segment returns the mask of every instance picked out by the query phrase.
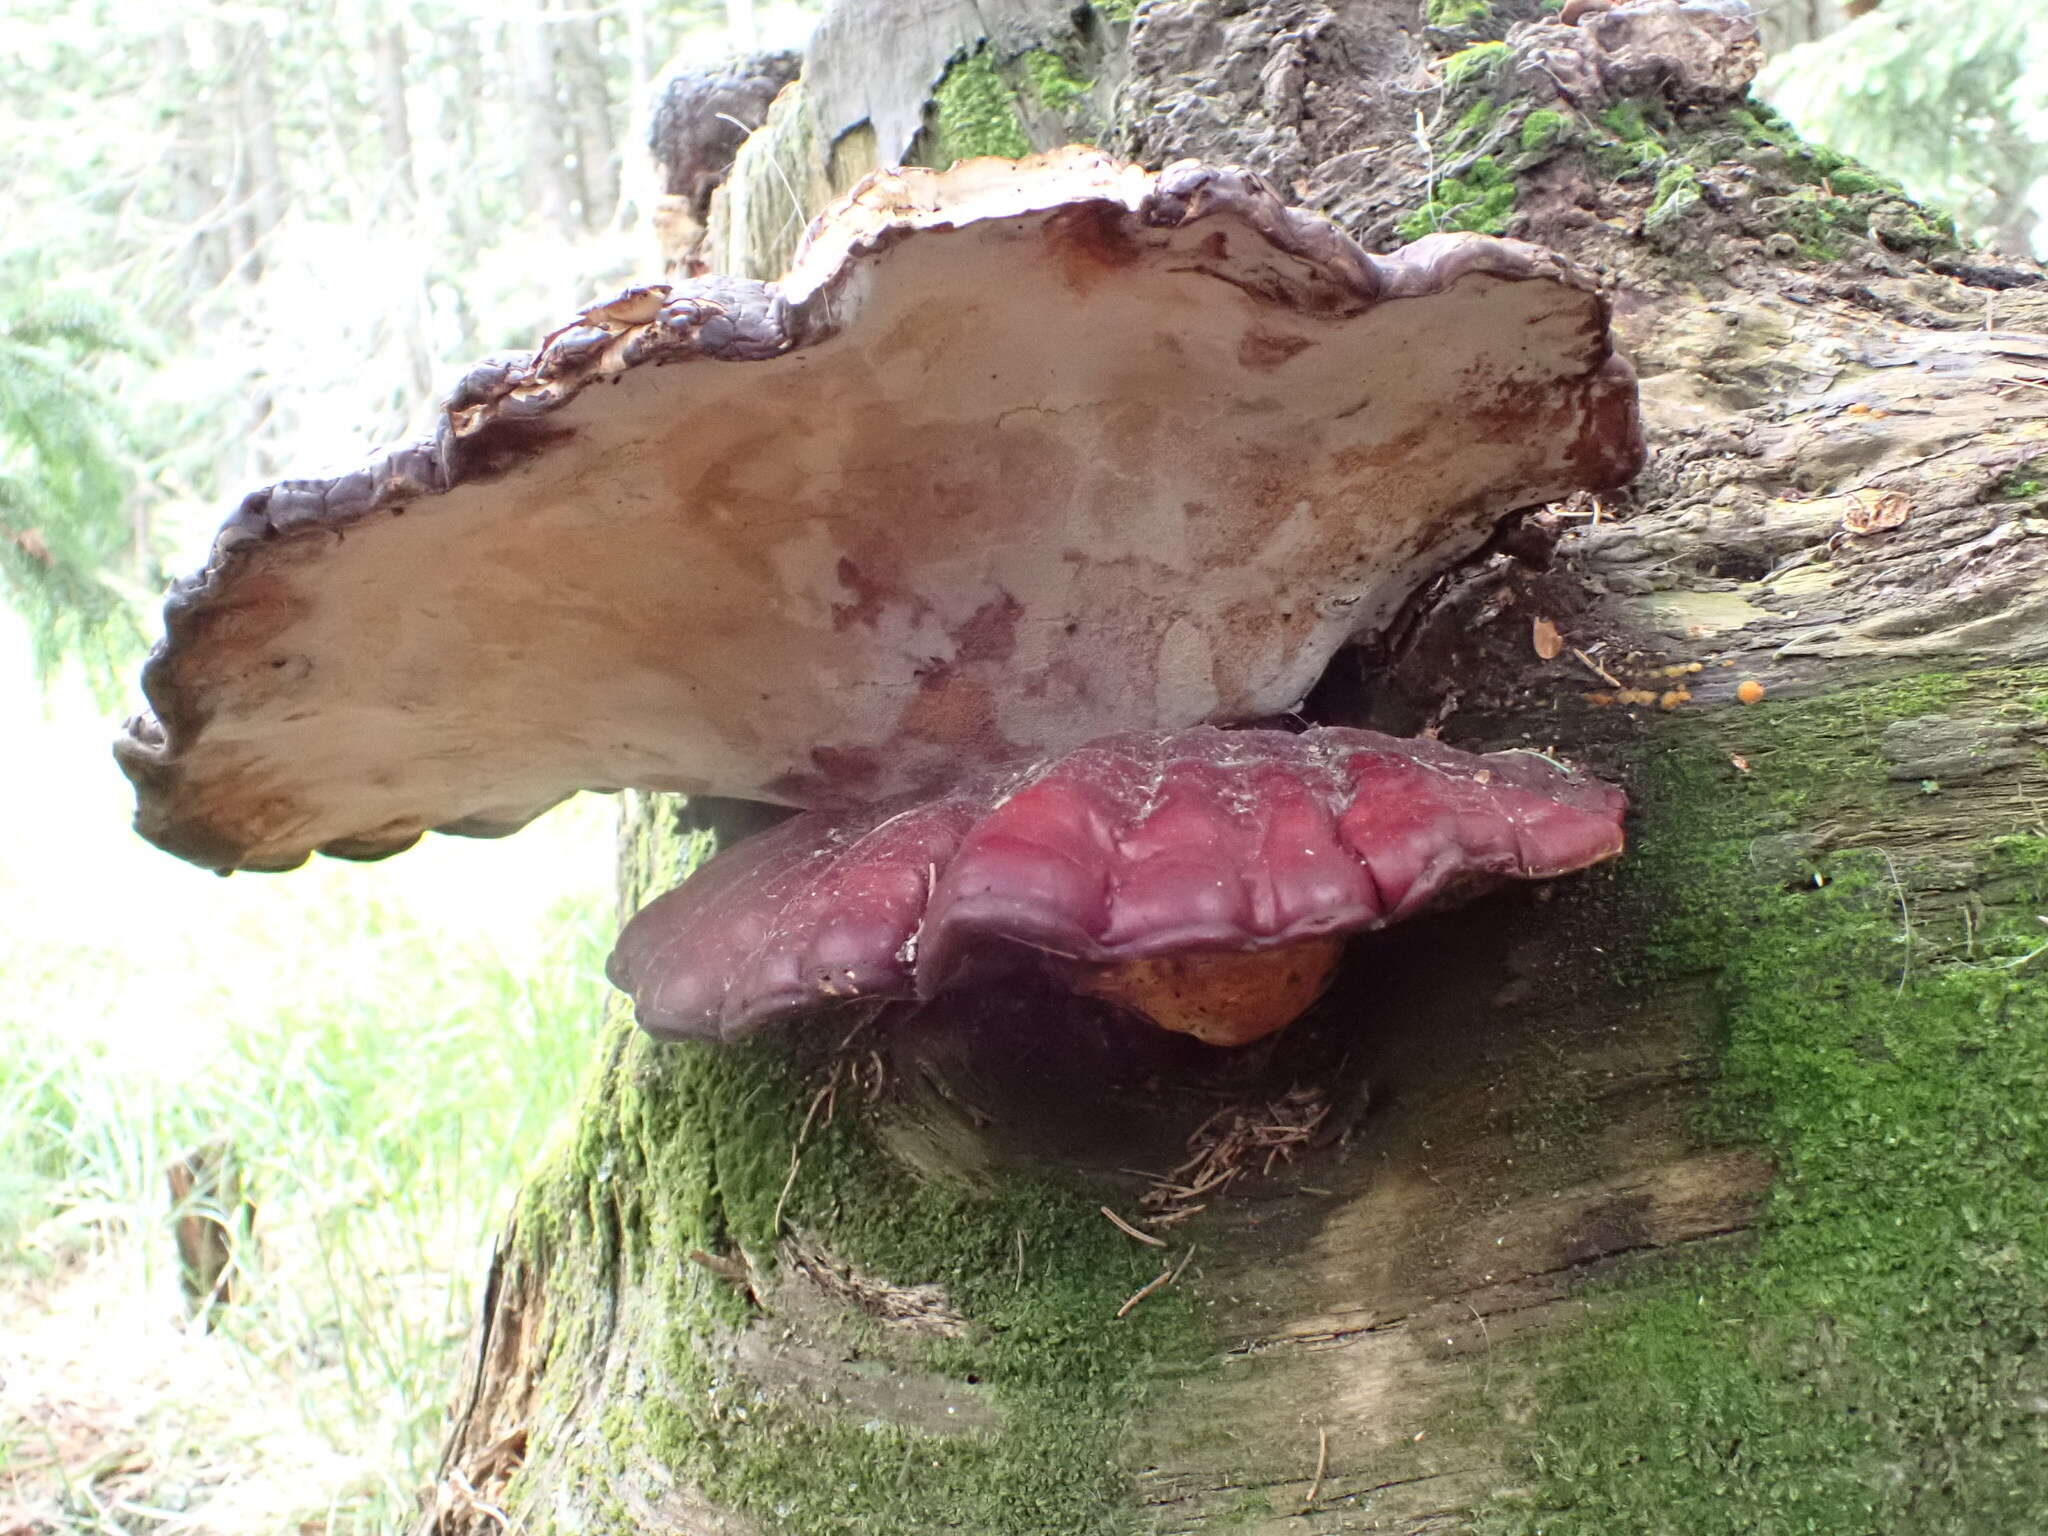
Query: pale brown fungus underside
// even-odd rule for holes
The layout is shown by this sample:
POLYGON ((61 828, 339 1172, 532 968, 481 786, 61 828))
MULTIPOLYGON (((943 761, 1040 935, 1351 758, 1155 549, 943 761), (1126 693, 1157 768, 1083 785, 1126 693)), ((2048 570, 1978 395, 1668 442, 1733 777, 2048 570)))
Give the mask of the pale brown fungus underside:
POLYGON ((251 495, 223 527, 205 572, 176 589, 144 686, 153 711, 131 722, 117 752, 139 789, 139 830, 210 868, 289 868, 314 850, 365 858, 402 849, 426 829, 500 834, 579 788, 643 787, 829 807, 947 784, 972 767, 1119 732, 1246 720, 1289 708, 1345 641, 1378 633, 1418 585, 1476 548, 1509 510, 1628 479, 1641 461, 1633 376, 1610 347, 1607 305, 1589 278, 1549 252, 1474 235, 1431 237, 1389 258, 1369 255, 1321 217, 1289 209, 1254 175, 1184 163, 1154 174, 1071 148, 1031 159, 877 174, 819 219, 779 285, 711 278, 680 285, 644 323, 573 325, 535 358, 483 365, 455 391, 435 436, 336 480, 288 481, 251 495))

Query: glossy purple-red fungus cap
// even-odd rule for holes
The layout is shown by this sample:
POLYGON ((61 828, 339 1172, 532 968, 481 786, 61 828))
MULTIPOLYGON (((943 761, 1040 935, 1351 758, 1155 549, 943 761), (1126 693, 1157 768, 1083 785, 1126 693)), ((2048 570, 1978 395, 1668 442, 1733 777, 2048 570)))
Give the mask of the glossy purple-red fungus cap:
POLYGON ((1110 964, 1197 952, 1251 952, 1381 927, 1509 881, 1553 878, 1620 854, 1623 793, 1532 753, 1476 755, 1435 743, 1334 727, 1302 732, 1197 730, 1114 736, 1021 768, 983 773, 934 798, 896 801, 851 813, 808 813, 732 848, 632 919, 607 968, 614 983, 634 996, 641 1025, 658 1036, 736 1039, 771 1021, 853 998, 931 998, 987 949, 1037 950, 1061 963, 1110 964))

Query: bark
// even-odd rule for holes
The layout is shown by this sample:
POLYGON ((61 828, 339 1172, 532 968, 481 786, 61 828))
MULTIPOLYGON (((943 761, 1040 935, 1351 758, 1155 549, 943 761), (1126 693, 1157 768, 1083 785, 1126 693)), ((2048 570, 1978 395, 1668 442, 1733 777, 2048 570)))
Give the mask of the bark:
POLYGON ((598 20, 592 16, 558 23, 558 66, 567 107, 567 121, 574 149, 576 180, 583 228, 600 228, 613 214, 619 199, 619 160, 598 20))
POLYGON ((403 214, 409 214, 417 203, 416 174, 410 116, 406 95, 407 53, 402 19, 389 13, 383 5, 375 5, 367 15, 371 61, 374 70, 378 125, 384 163, 380 194, 395 203, 403 214))
POLYGON ((203 292, 224 278, 228 263, 215 222, 218 202, 210 115, 202 105, 212 95, 195 68, 183 23, 168 25, 158 37, 156 87, 164 99, 192 103, 179 119, 179 129, 164 148, 170 166, 171 216, 183 230, 182 248, 173 261, 196 292, 203 292))
POLYGON ((259 21, 243 26, 236 63, 239 134, 247 167, 249 215, 257 242, 268 236, 283 219, 286 193, 278 143, 277 108, 272 51, 268 35, 259 21))
POLYGON ((556 38, 545 0, 525 0, 508 24, 518 83, 517 109, 524 137, 525 183, 530 204, 540 210, 545 228, 564 229, 572 228, 580 202, 569 154, 570 135, 557 74, 556 38))
MULTIPOLYGON (((1612 275, 1621 335, 1641 374, 1653 459, 1630 496, 1551 507, 1428 594, 1395 644, 1342 662, 1308 706, 1320 719, 1565 753, 1631 786, 1633 852, 1613 873, 1395 930, 1358 946, 1334 994, 1270 1048, 1223 1060, 995 998, 938 1017, 852 1014, 731 1052, 657 1047, 611 1019, 604 1070, 568 1151, 524 1197, 493 1272, 473 1371, 424 1528, 693 1531, 2024 1531, 2040 1528, 2048 1248, 2022 1195, 2048 1154, 2039 1116, 1964 1138, 1962 1113, 1918 1104, 2048 1025, 2030 994, 2048 739, 2048 300, 2036 268, 1989 263, 1875 177, 1798 141, 1742 94, 1753 58, 1707 6, 1637 5, 1567 28, 1530 6, 1414 6, 1153 0, 1135 18, 980 8, 987 47, 942 47, 932 76, 875 20, 830 19, 793 99, 740 151, 728 202, 769 173, 813 200, 890 147, 839 109, 826 47, 886 49, 933 139, 1091 132, 1151 163, 1183 155, 1249 163, 1381 249, 1434 227, 1487 227, 1554 245, 1612 275), (963 70, 994 71, 1014 109, 973 123, 959 112, 963 70), (1239 1176, 1194 1198, 1160 1183, 1194 1148, 1239 1176), (1885 1275, 1940 1258, 1908 1321, 1885 1275), (1076 92, 1034 92, 1034 49, 1061 59, 1076 92), (1199 1207, 1142 1243, 1110 1224, 1199 1207), (1548 661, 1531 644, 1540 617, 1567 641, 1548 661), (1937 1148, 1892 1181, 1892 1150, 1937 1148)), ((670 800, 627 798, 621 909, 676 878, 708 840, 670 800)), ((783 231, 722 236, 737 265, 774 260, 783 231)), ((912 30, 960 24, 932 2, 912 30)))
POLYGON ((225 204, 221 216, 229 254, 228 270, 253 281, 262 274, 261 242, 270 229, 264 219, 280 214, 281 201, 274 186, 264 187, 260 163, 267 151, 272 172, 277 168, 272 123, 266 112, 268 88, 268 48, 259 28, 215 20, 212 40, 220 71, 232 84, 225 115, 218 123, 221 176, 225 204))
MULTIPOLYGON (((439 41, 439 52, 457 77, 457 90, 439 101, 438 131, 454 148, 453 164, 463 167, 484 163, 486 149, 479 119, 492 96, 486 76, 483 43, 476 23, 464 20, 448 22, 439 41)), ((458 269, 469 269, 494 236, 495 221, 473 197, 445 197, 454 245, 453 258, 458 269)), ((462 311, 464 345, 474 351, 477 331, 465 299, 457 295, 462 311)))

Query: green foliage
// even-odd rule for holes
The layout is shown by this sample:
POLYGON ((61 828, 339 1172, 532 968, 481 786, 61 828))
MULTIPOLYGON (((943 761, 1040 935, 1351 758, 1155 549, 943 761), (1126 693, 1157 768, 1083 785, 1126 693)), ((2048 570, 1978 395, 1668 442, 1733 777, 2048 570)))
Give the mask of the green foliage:
POLYGON ((999 72, 991 54, 984 48, 954 63, 933 93, 925 160, 939 167, 981 156, 1022 157, 1030 152, 1030 142, 1018 117, 1012 89, 999 72))
POLYGON ((1864 848, 1827 859, 1825 885, 1783 889, 1759 876, 1750 849, 1759 832, 1849 813, 1842 796, 1912 793, 1884 783, 1878 741, 1882 727, 1967 692, 1966 681, 1942 674, 1743 718, 1755 773, 1738 777, 1711 739, 1660 757, 1639 792, 1637 844, 1619 889, 1659 914, 1656 943, 1635 961, 1645 988, 1711 970, 1726 1032, 1711 1134, 1758 1144, 1779 1170, 1754 1253, 1615 1288, 1591 1324, 1555 1351, 1557 1375, 1528 1450, 1529 1492, 1494 1506, 1481 1526, 1491 1536, 1602 1536, 1615 1531, 1684 1531, 1700 1536, 1865 1532, 2025 1536, 2048 1516, 2048 1207, 2039 1196, 2048 1147, 2048 994, 2032 971, 2048 939, 2034 915, 2048 910, 2048 835, 2037 828, 1994 838, 1976 851, 1988 891, 1998 891, 1963 958, 1940 966, 1916 961, 1912 920, 1884 851, 1864 848))
MULTIPOLYGON (((139 636, 109 578, 141 595, 156 586, 157 541, 195 560, 224 493, 356 457, 417 427, 416 411, 481 352, 523 347, 633 269, 639 253, 623 213, 618 169, 642 134, 646 73, 671 57, 710 57, 723 48, 724 13, 706 2, 564 13, 447 6, 170 5, 139 18, 101 0, 9 0, 4 27, 8 88, 0 97, 9 221, 0 276, 0 601, 29 616, 43 670, 74 656, 101 680, 127 668, 139 636), (42 324, 56 305, 90 321, 53 336, 42 324), (149 337, 148 369, 114 366, 149 337)), ((763 7, 763 31, 788 33, 792 7, 763 7)))
POLYGON ((1043 106, 1056 113, 1066 113, 1086 95, 1092 83, 1075 77, 1064 59, 1049 50, 1035 49, 1025 54, 1021 60, 1031 92, 1043 106))
POLYGON ((1952 205, 1968 225, 1996 238, 2015 255, 2026 252, 2037 222, 2030 198, 2048 168, 2048 15, 2028 0, 1991 0, 1963 6, 1948 0, 1887 0, 1886 4, 1819 41, 1793 49, 1766 69, 1760 83, 1765 94, 1813 135, 1887 170, 1909 185, 1916 196, 1952 205))
MULTIPOLYGON (((256 1243, 238 1252, 249 1285, 239 1301, 215 1313, 216 1335, 246 1369, 250 1398, 282 1407, 276 1440, 317 1444, 336 1465, 368 1468, 364 1481, 298 1489, 319 1529, 363 1535, 402 1527, 434 1468, 483 1262, 505 1203, 589 1070, 608 911, 588 896, 562 899, 541 945, 514 960, 460 943, 375 889, 346 886, 343 898, 299 903, 277 891, 291 943, 213 933, 185 965, 201 1004, 188 1009, 160 972, 164 934, 143 946, 82 936, 68 948, 12 931, 0 936, 10 1004, 0 1024, 0 1284, 69 1272, 93 1253, 168 1309, 165 1167, 196 1144, 228 1142, 256 1203, 256 1243), (130 1042, 162 1033, 166 1019, 188 1033, 198 1057, 173 1069, 130 1042), (226 1020, 210 1041, 197 1019, 226 1020)), ((151 1442, 165 1498, 184 1498, 220 1479, 257 1482, 234 1491, 258 1503, 279 1496, 243 1467, 224 1474, 215 1445, 179 1441, 231 1406, 180 1401, 169 1384, 165 1402, 126 1405, 171 1426, 151 1442)), ((103 1536, 153 1528, 150 1519, 106 1508, 81 1492, 77 1531, 103 1536)), ((17 1447, 0 1418, 0 1467, 17 1447)), ((165 1328, 166 1374, 181 1346, 165 1328)), ((47 880, 47 872, 0 868, 0 874, 47 880)))
POLYGON ((76 660, 103 699, 117 692, 120 673, 141 653, 141 631, 119 576, 136 577, 129 500, 130 485, 117 413, 91 370, 97 360, 130 352, 134 344, 110 306, 75 292, 46 292, 20 262, 0 263, 0 595, 28 621, 37 676, 46 683, 66 660, 76 660))

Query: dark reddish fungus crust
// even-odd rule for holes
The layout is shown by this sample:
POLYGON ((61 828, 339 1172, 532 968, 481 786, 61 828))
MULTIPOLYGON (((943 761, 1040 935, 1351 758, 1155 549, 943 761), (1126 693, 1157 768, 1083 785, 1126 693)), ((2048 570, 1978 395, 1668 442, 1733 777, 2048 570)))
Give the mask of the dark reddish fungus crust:
POLYGON ((1287 732, 1198 730, 1113 737, 1025 767, 976 775, 943 795, 842 814, 809 812, 721 854, 626 925, 607 969, 614 983, 634 996, 641 1024, 659 1037, 737 1039, 771 1021, 854 998, 931 998, 990 951, 1025 950, 1085 963, 1112 963, 1200 950, 1253 951, 1383 927, 1514 880, 1539 880, 1582 869, 1622 852, 1623 793, 1532 753, 1471 754, 1436 743, 1338 727, 1287 732))
MULTIPOLYGON (((815 223, 793 272, 779 284, 706 277, 677 286, 652 306, 633 296, 593 308, 534 355, 486 361, 456 387, 432 436, 336 478, 287 480, 251 494, 223 525, 204 571, 174 587, 142 684, 150 710, 130 721, 115 753, 138 790, 137 831, 173 853, 218 870, 293 868, 312 852, 371 859, 405 849, 426 830, 502 836, 577 789, 649 788, 828 806, 938 786, 987 764, 1063 748, 1105 731, 1255 718, 1289 706, 1344 639, 1372 633, 1417 584, 1474 548, 1514 506, 1626 481, 1643 457, 1632 374, 1607 341, 1608 306, 1589 276, 1548 251, 1478 236, 1434 236, 1389 257, 1367 253, 1322 217, 1289 208, 1251 172, 1181 163, 1153 176, 1071 149, 1023 163, 970 162, 948 173, 881 173, 815 223), (1316 482, 1314 584, 1236 578, 1211 522, 1249 491, 1269 518, 1309 504, 1282 473, 1218 456, 1217 507, 1188 509, 1203 588, 1155 582, 1152 600, 1104 616, 1094 587, 1130 582, 1114 549, 1077 566, 1059 531, 966 591, 953 570, 902 572, 916 542, 892 525, 858 536, 886 554, 798 549, 787 509, 779 547, 732 535, 739 575, 702 577, 699 553, 619 541, 616 525, 716 542, 742 503, 781 506, 765 491, 705 509, 658 483, 615 491, 617 469, 659 452, 672 485, 772 472, 787 438, 707 439, 716 406, 694 397, 692 424, 604 446, 606 425, 663 370, 687 363, 779 363, 863 331, 861 307, 892 254, 935 232, 1042 228, 1077 305, 1150 249, 1152 267, 1252 305, 1233 381, 1292 377, 1311 362, 1295 333, 1475 281, 1477 290, 1558 293, 1549 325, 1569 343, 1525 379, 1517 362, 1472 403, 1466 440, 1476 463, 1429 531, 1400 524, 1419 465, 1444 462, 1433 444, 1337 454, 1316 482), (569 513, 568 545, 627 575, 613 592, 552 546, 525 543, 532 485, 605 486, 603 509, 569 513), (813 627, 834 656, 868 647, 883 675, 858 683, 827 675, 813 694, 756 694, 728 645, 800 688, 813 627), (1062 627, 1043 603, 1061 581, 1088 603, 1068 656, 1042 640, 1062 627), (859 689, 867 705, 805 742, 762 734, 827 712, 859 689), (738 637, 718 601, 783 625, 758 645, 738 637), (1383 555, 1341 543, 1382 515, 1395 520, 1383 555), (591 614, 617 617, 599 654, 591 614), (1173 263, 1159 267, 1160 231, 1176 232, 1173 263), (576 404, 600 383, 626 388, 576 404)), ((896 447, 838 471, 852 496, 874 498, 873 475, 946 486, 968 507, 987 501, 960 465, 1019 484, 1025 475, 995 462, 1021 426, 928 471, 896 447)), ((907 316, 944 334, 943 296, 907 316)), ((836 525, 829 507, 804 513, 805 538, 836 525)), ((1150 459, 1119 471, 1134 488, 1159 475, 1150 459)), ((1092 441, 1070 451, 1076 465, 1100 463, 1092 441)))

